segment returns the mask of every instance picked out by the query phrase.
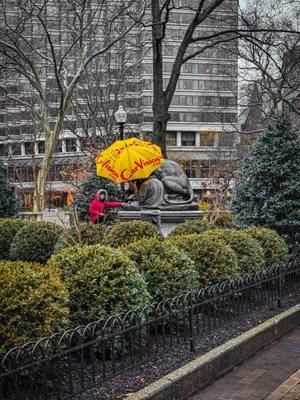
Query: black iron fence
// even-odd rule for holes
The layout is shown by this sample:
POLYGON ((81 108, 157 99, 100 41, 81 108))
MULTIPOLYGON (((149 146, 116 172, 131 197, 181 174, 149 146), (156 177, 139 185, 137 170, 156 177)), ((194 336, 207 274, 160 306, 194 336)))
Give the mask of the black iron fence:
POLYGON ((282 298, 300 289, 300 262, 294 262, 287 265, 256 273, 235 281, 228 281, 194 292, 187 293, 141 309, 113 316, 107 319, 95 322, 44 338, 36 342, 30 342, 19 348, 13 349, 1 358, 0 383, 0 399, 36 400, 59 399, 70 399, 96 385, 141 363, 156 357, 164 351, 176 346, 188 346, 191 352, 195 351, 197 337, 229 322, 236 317, 257 309, 267 304, 280 304, 282 298))

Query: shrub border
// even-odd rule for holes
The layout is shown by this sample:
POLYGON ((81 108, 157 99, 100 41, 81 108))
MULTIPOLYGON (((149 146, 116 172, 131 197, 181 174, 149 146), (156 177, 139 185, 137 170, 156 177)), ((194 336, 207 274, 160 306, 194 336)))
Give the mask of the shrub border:
POLYGON ((223 376, 245 360, 273 342, 281 337, 300 323, 300 303, 239 336, 230 340, 209 352, 142 389, 131 397, 132 400, 182 400, 207 386, 214 381, 223 376))

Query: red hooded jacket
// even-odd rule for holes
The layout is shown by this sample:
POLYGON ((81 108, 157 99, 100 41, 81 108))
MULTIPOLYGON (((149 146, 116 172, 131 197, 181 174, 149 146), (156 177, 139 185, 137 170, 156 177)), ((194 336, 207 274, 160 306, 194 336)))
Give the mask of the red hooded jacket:
POLYGON ((105 214, 106 212, 106 208, 115 208, 120 207, 122 206, 122 202, 116 201, 115 202, 101 201, 99 197, 101 193, 105 193, 105 194, 107 198, 107 192, 104 190, 99 190, 95 195, 95 197, 91 202, 89 206, 90 222, 94 223, 97 222, 98 218, 99 218, 100 214, 105 214))

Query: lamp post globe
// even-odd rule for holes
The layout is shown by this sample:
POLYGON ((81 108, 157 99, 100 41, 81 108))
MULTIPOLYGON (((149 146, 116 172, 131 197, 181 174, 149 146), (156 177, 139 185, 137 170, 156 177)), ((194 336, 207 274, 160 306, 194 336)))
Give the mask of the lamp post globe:
POLYGON ((124 126, 126 122, 127 118, 127 114, 125 110, 124 110, 122 106, 119 106, 119 107, 118 111, 114 114, 115 116, 116 121, 119 125, 119 135, 121 140, 125 139, 124 134, 124 126))

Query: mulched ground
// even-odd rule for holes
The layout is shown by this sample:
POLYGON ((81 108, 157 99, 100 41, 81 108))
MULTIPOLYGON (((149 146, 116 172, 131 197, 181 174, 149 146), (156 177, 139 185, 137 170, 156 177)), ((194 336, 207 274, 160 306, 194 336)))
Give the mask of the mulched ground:
POLYGON ((289 296, 282 300, 282 304, 280 308, 274 304, 273 306, 267 305, 257 310, 239 317, 230 320, 227 326, 216 328, 209 332, 201 335, 196 340, 196 353, 190 353, 189 348, 182 345, 167 351, 153 360, 144 363, 135 368, 125 372, 110 380, 95 387, 87 392, 73 397, 73 399, 80 400, 120 400, 128 398, 134 393, 154 381, 200 356, 225 342, 258 325, 266 320, 298 303, 300 299, 300 293, 289 296))

